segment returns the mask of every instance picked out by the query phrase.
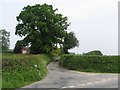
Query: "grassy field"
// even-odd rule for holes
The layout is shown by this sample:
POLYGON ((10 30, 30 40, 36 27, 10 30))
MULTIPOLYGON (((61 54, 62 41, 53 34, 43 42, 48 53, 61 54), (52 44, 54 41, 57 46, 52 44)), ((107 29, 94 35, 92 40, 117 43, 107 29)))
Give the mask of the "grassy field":
POLYGON ((118 56, 101 56, 95 55, 97 56, 90 55, 92 56, 88 55, 90 56, 84 55, 86 56, 82 55, 62 55, 60 62, 60 65, 66 68, 73 70, 81 71, 86 72, 90 72, 105 73, 120 73, 120 70, 118 69, 119 65, 118 65, 119 63, 118 56))
POLYGON ((26 85, 31 83, 42 79, 46 76, 47 72, 46 65, 51 62, 52 58, 50 55, 41 54, 37 55, 33 55, 27 54, 29 55, 17 54, 3 54, 2 59, 2 88, 18 88, 26 85))

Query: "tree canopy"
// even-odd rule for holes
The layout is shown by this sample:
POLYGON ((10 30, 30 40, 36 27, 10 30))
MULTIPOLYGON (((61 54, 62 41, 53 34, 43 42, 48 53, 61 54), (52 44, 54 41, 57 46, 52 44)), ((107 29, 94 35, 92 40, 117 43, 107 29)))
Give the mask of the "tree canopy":
POLYGON ((65 53, 69 53, 68 50, 69 49, 71 49, 75 47, 75 46, 79 46, 79 42, 75 36, 74 32, 71 32, 69 33, 65 36, 64 41, 63 48, 65 53))
POLYGON ((9 35, 10 37, 10 32, 6 31, 5 29, 1 29, 0 32, 0 47, 2 48, 2 52, 8 52, 10 44, 9 35))
POLYGON ((47 53, 51 52, 52 48, 58 44, 59 44, 63 45, 65 36, 68 34, 66 30, 67 30, 67 28, 70 24, 66 21, 68 21, 67 17, 66 17, 61 14, 59 14, 57 13, 58 9, 53 9, 53 7, 52 5, 42 4, 44 5, 37 4, 33 6, 29 6, 29 5, 23 8, 23 9, 19 15, 18 17, 17 15, 17 21, 19 22, 16 27, 16 31, 15 34, 25 38, 22 41, 24 46, 30 46, 30 49, 31 53, 36 53, 34 54, 41 53, 47 53))
POLYGON ((82 54, 84 55, 103 55, 101 51, 97 50, 95 50, 85 53, 82 54))
POLYGON ((14 50, 14 53, 21 53, 21 48, 22 50, 23 45, 22 41, 18 40, 16 43, 14 50))

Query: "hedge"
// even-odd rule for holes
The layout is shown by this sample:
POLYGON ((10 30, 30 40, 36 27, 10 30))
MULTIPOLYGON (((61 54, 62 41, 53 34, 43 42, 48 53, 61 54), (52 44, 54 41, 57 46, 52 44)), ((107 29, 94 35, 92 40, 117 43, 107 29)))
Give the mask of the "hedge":
POLYGON ((106 73, 119 73, 120 71, 118 68, 119 64, 118 66, 119 63, 118 62, 118 57, 120 56, 99 56, 95 55, 97 56, 91 56, 93 55, 89 56, 85 55, 86 56, 82 55, 62 55, 60 59, 60 63, 58 63, 62 66, 71 70, 74 70, 86 72, 91 72, 106 73))
POLYGON ((17 88, 22 87, 33 82, 38 81, 42 79, 46 76, 47 72, 46 65, 52 61, 51 56, 43 54, 35 55, 31 55, 15 54, 3 54, 2 61, 2 88, 17 88))

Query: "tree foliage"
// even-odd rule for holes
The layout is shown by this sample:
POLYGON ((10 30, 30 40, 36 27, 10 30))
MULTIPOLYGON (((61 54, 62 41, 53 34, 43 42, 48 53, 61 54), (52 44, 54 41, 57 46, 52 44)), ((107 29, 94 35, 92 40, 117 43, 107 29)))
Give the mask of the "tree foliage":
POLYGON ((22 41, 18 40, 15 45, 14 52, 15 53, 21 53, 21 48, 22 50, 23 45, 22 41))
POLYGON ((64 41, 63 48, 65 53, 68 53, 68 49, 71 49, 75 47, 75 46, 79 46, 79 42, 75 36, 74 32, 71 32, 69 33, 65 36, 64 41))
POLYGON ((30 49, 31 53, 36 53, 34 54, 41 53, 48 53, 52 51, 52 47, 53 47, 58 44, 63 44, 63 40, 66 35, 67 35, 67 31, 66 30, 69 25, 69 23, 67 21, 67 17, 63 16, 62 14, 58 14, 57 11, 59 9, 53 9, 52 5, 42 4, 44 5, 37 4, 33 6, 29 6, 29 5, 23 8, 23 9, 19 15, 18 17, 17 15, 17 21, 19 22, 16 27, 16 31, 15 34, 25 38, 22 40, 25 46, 30 45, 30 49))
POLYGON ((53 47, 52 52, 51 50, 51 55, 54 57, 59 57, 57 56, 61 55, 61 51, 60 48, 56 47, 53 47))
POLYGON ((97 50, 93 50, 95 51, 86 52, 88 53, 83 53, 83 55, 103 55, 101 51, 97 50))
POLYGON ((5 29, 1 29, 0 32, 0 47, 2 48, 2 52, 8 52, 10 44, 9 35, 10 37, 10 32, 6 31, 5 29))

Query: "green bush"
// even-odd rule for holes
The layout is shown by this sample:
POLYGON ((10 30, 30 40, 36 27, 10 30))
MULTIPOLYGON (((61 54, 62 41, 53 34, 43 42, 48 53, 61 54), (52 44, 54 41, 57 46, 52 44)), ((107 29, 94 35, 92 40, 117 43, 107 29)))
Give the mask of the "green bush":
POLYGON ((60 55, 61 53, 61 49, 56 47, 52 49, 51 54, 53 57, 56 57, 60 55))
POLYGON ((26 55, 20 54, 3 54, 2 61, 2 84, 3 82, 2 87, 5 88, 18 88, 26 85, 39 80, 43 79, 46 75, 47 69, 46 70, 46 65, 52 61, 51 56, 42 54, 36 55, 31 55, 27 54, 29 55, 24 54, 26 55))
POLYGON ((96 56, 98 55, 94 56, 90 56, 84 55, 86 56, 82 55, 62 55, 60 61, 60 65, 61 65, 69 69, 74 70, 80 71, 91 72, 95 72, 110 73, 119 73, 120 71, 118 71, 118 65, 119 67, 118 62, 118 56, 96 56))

